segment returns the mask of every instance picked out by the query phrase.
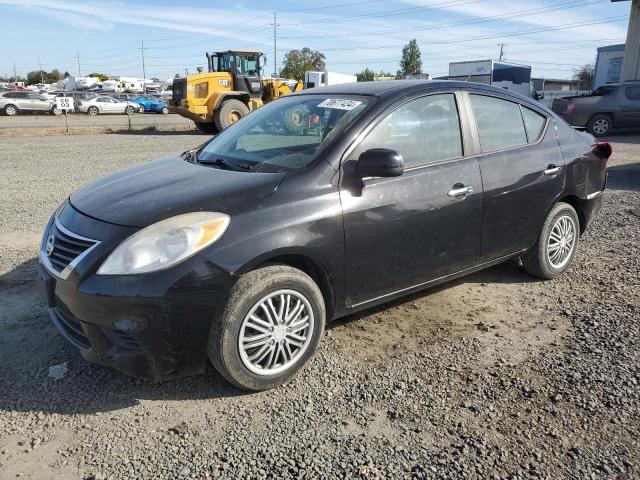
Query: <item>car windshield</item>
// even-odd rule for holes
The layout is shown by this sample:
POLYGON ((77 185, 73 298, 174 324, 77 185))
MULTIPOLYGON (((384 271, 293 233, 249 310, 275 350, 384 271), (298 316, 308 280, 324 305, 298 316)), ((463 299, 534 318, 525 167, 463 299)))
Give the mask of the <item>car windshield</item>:
POLYGON ((371 97, 340 95, 297 95, 279 99, 257 110, 237 124, 233 125, 216 136, 197 153, 197 159, 199 163, 252 171, 286 172, 304 168, 314 160, 330 141, 346 129, 363 111, 371 103, 371 97))

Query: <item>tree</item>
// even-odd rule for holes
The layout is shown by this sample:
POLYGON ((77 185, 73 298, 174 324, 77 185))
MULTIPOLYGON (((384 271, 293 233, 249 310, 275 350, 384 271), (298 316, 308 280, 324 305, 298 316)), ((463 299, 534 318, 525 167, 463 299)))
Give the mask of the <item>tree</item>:
POLYGON ((283 66, 280 72, 280 76, 284 78, 289 78, 297 80, 304 80, 304 71, 323 71, 325 68, 325 56, 322 52, 305 47, 301 50, 290 50, 285 56, 283 66))
POLYGON ((422 66, 421 53, 415 38, 403 47, 402 52, 402 57, 400 63, 400 69, 398 73, 401 75, 418 75, 422 74, 422 66))
POLYGON ((47 83, 54 83, 64 78, 64 75, 57 69, 53 69, 50 73, 43 70, 37 70, 28 72, 26 80, 27 85, 37 84, 42 82, 47 83))
POLYGON ((107 75, 103 73, 94 73, 96 72, 88 74, 88 77, 96 77, 101 82, 105 81, 109 79, 108 75, 107 75))
POLYGON ((594 71, 594 64, 585 64, 574 70, 573 79, 579 82, 580 85, 584 87, 590 88, 593 83, 594 71))
POLYGON ((373 81, 375 78, 375 72, 369 69, 370 68, 365 68, 362 72, 356 73, 357 80, 358 82, 373 81))

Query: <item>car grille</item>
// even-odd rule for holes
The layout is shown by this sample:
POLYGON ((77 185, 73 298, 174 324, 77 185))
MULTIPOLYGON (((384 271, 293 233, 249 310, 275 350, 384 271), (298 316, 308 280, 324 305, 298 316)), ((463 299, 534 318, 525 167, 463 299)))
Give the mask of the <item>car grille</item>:
POLYGON ((50 315, 53 322, 62 335, 76 347, 87 350, 90 349, 90 343, 79 322, 72 316, 60 308, 50 308, 50 315))
POLYGON ((51 267, 56 273, 61 274, 68 266, 89 249, 97 244, 97 241, 85 238, 75 234, 65 229, 55 222, 51 227, 46 238, 43 252, 51 267))

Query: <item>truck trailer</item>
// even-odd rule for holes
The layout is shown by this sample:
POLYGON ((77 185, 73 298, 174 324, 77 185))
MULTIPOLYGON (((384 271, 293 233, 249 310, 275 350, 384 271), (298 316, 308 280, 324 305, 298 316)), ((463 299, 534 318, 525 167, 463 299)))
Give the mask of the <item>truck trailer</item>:
POLYGON ((532 98, 538 98, 534 90, 531 79, 531 66, 492 60, 452 62, 449 65, 449 80, 467 81, 487 84, 513 91, 532 98))

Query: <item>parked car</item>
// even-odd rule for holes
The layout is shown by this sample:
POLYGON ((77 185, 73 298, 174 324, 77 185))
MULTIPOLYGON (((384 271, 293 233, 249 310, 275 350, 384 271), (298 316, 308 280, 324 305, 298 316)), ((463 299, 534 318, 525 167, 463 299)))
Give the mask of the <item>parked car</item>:
POLYGON ((94 98, 96 95, 92 93, 72 91, 72 92, 65 91, 59 92, 55 92, 55 97, 73 97, 74 101, 74 111, 79 112, 79 107, 81 102, 87 100, 94 98))
POLYGON ((132 102, 140 104, 142 108, 141 111, 144 112, 152 112, 164 114, 168 114, 169 110, 167 104, 165 103, 158 97, 150 95, 146 95, 130 99, 132 102))
POLYGON ((573 96, 555 99, 552 104, 552 110, 572 125, 578 127, 586 127, 587 131, 596 136, 604 136, 609 134, 615 129, 640 127, 640 81, 633 81, 620 84, 612 84, 601 86, 588 95, 573 96))
POLYGON ((13 90, 0 93, 0 109, 5 115, 12 116, 26 112, 33 112, 50 113, 56 115, 62 114, 62 111, 57 108, 55 103, 39 94, 13 90))
POLYGON ((526 271, 539 278, 554 279, 570 266, 583 233, 600 207, 611 147, 569 127, 561 118, 531 99, 496 87, 464 82, 395 81, 342 84, 289 95, 256 110, 202 146, 173 157, 140 165, 100 179, 73 193, 48 222, 42 242, 38 268, 53 324, 87 359, 134 375, 160 380, 204 371, 206 359, 232 384, 247 390, 269 389, 287 381, 309 360, 321 339, 326 322, 520 256, 526 271), (293 114, 308 127, 290 132, 286 120, 293 114))
POLYGON ((132 114, 139 110, 138 104, 131 102, 117 100, 111 97, 103 96, 99 96, 80 101, 78 107, 78 111, 91 115, 104 114, 132 114))

